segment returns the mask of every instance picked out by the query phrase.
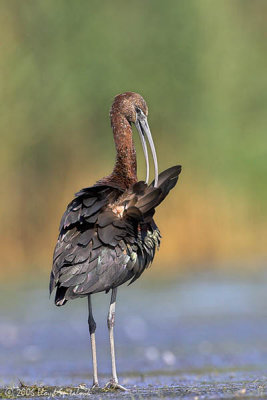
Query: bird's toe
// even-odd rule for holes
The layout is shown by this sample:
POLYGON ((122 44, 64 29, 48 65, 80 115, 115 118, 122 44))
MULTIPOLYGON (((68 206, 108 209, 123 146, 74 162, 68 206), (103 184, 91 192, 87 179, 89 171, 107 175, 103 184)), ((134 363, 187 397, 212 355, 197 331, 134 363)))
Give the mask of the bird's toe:
POLYGON ((115 380, 110 380, 104 387, 105 390, 115 390, 126 391, 129 389, 127 389, 121 385, 117 382, 113 381, 115 380))
POLYGON ((97 382, 98 383, 93 383, 93 386, 92 384, 91 389, 92 391, 100 389, 99 383, 97 382))

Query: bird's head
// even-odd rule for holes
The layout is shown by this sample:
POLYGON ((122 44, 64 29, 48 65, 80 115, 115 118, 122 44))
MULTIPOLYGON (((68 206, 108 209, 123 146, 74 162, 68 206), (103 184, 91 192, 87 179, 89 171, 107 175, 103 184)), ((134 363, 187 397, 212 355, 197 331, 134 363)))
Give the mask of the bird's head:
POLYGON ((140 137, 143 149, 146 162, 147 173, 146 174, 146 183, 148 183, 149 177, 149 160, 146 142, 146 138, 150 146, 153 159, 154 163, 155 177, 155 187, 157 186, 158 176, 158 168, 157 157, 155 147, 153 141, 152 135, 149 127, 147 119, 148 113, 148 108, 146 102, 140 94, 133 92, 126 92, 116 96, 114 100, 111 108, 110 115, 112 125, 117 116, 121 115, 131 124, 135 124, 140 137))
POLYGON ((114 113, 119 113, 125 116, 129 123, 136 123, 137 118, 139 113, 143 113, 147 118, 148 113, 148 109, 147 105, 145 101, 140 94, 132 92, 126 92, 116 96, 113 102, 110 114, 111 114, 111 118, 114 113))

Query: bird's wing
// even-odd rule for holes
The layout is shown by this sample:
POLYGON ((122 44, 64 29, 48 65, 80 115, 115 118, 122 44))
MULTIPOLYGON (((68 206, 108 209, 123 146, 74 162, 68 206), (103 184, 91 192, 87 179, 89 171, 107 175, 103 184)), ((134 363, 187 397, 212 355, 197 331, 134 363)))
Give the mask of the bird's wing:
POLYGON ((129 191, 129 199, 126 203, 125 212, 127 216, 130 216, 135 219, 140 219, 144 221, 148 220, 154 212, 156 207, 163 201, 168 194, 171 189, 176 185, 179 175, 181 171, 181 166, 174 166, 162 172, 158 177, 158 184, 156 188, 154 186, 154 181, 148 186, 142 181, 135 184, 129 191))
POLYGON ((94 189, 84 193, 82 190, 69 206, 61 221, 61 230, 55 251, 50 290, 51 291, 57 286, 56 305, 62 305, 69 299, 91 293, 108 290, 132 279, 130 283, 137 279, 151 263, 160 241, 160 233, 153 220, 154 208, 159 205, 176 183, 181 169, 180 167, 173 167, 159 175, 159 182, 158 187, 154 188, 153 183, 148 187, 142 180, 123 193, 119 192, 111 188, 94 189))
MULTIPOLYGON (((109 187, 95 186, 81 190, 76 196, 68 206, 61 220, 59 230, 59 234, 53 257, 53 264, 50 281, 50 294, 59 282, 60 276, 64 276, 63 280, 71 284, 71 280, 67 279, 79 275, 79 281, 84 277, 85 269, 84 262, 90 258, 90 262, 94 261, 91 255, 91 251, 97 249, 101 244, 96 234, 95 224, 101 211, 109 202, 113 202, 120 194, 119 190, 109 187)), ((89 268, 93 267, 93 263, 89 268)))
POLYGON ((135 184, 129 191, 128 197, 124 201, 125 207, 124 218, 123 218, 125 225, 131 225, 132 230, 126 228, 126 233, 125 240, 132 252, 132 257, 136 257, 137 261, 133 266, 134 274, 130 284, 135 281, 152 262, 155 254, 156 247, 159 247, 160 241, 160 233, 153 219, 156 207, 163 201, 170 191, 176 184, 181 170, 181 166, 174 166, 164 171, 159 175, 157 188, 154 187, 154 181, 148 186, 142 181, 135 184), (137 244, 138 251, 133 251, 137 244), (138 233, 136 236, 136 228, 138 233))

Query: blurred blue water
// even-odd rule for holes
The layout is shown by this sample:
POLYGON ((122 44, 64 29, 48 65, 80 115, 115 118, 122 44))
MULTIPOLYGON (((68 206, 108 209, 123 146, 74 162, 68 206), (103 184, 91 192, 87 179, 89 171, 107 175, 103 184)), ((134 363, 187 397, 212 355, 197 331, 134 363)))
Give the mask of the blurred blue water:
MULTIPOLYGON (((266 276, 249 280, 233 277, 224 277, 207 274, 199 275, 190 278, 159 282, 150 282, 148 271, 143 278, 130 287, 124 286, 119 289, 116 316, 115 334, 118 370, 122 382, 127 385, 144 385, 147 381, 151 384, 171 385, 184 380, 195 380, 208 374, 219 374, 232 373, 234 377, 246 374, 263 379, 267 370, 267 281, 266 276)), ((25 283, 12 289, 4 288, 0 294, 0 386, 14 384, 18 384, 18 378, 29 384, 36 383, 50 385, 75 385, 83 383, 91 384, 91 360, 87 321, 87 299, 79 299, 67 303, 64 307, 58 308, 48 299, 47 282, 42 280, 25 283)), ((96 339, 101 384, 109 379, 110 366, 108 335, 106 324, 106 318, 110 295, 98 294, 93 297, 94 314, 97 324, 96 339)))

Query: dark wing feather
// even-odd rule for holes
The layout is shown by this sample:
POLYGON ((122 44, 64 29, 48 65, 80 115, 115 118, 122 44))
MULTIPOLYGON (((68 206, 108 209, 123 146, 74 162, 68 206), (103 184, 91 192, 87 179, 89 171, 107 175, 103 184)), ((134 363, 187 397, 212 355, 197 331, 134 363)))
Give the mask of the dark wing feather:
MULTIPOLYGON (((179 165, 170 168, 164 171, 159 175, 158 182, 158 188, 160 188, 162 192, 159 203, 156 205, 159 205, 164 199, 168 194, 171 189, 175 186, 178 180, 179 174, 181 173, 182 167, 179 165)), ((150 188, 154 186, 154 181, 150 184, 150 188)))
POLYGON ((159 175, 158 188, 153 187, 153 183, 149 186, 140 181, 123 193, 113 187, 98 186, 81 190, 69 205, 62 219, 59 237, 54 254, 54 261, 50 284, 50 292, 57 286, 55 303, 60 306, 70 299, 101 291, 107 291, 131 279, 130 283, 136 280, 151 263, 154 257, 155 251, 160 242, 160 233, 152 218, 156 207, 160 204, 177 182, 182 167, 178 166, 170 168, 159 175), (123 216, 117 214, 117 208, 124 209, 123 216))
POLYGON ((60 305, 64 304, 66 299, 63 295, 63 284, 66 292, 68 287, 80 284, 87 278, 88 272, 95 267, 94 261, 99 251, 97 250, 102 244, 99 239, 96 230, 95 223, 102 210, 106 207, 109 202, 113 202, 122 193, 118 190, 113 188, 99 186, 84 189, 77 193, 75 198, 68 206, 61 220, 60 227, 60 231, 53 258, 53 265, 50 282, 50 294, 57 285, 56 304, 60 305))
POLYGON ((66 292, 65 300, 67 300, 79 296, 79 297, 88 295, 88 293, 93 293, 101 291, 108 291, 110 288, 110 281, 115 285, 120 284, 131 278, 133 275, 127 268, 127 264, 130 258, 129 256, 121 251, 119 257, 114 247, 102 247, 99 256, 95 260, 94 267, 87 270, 87 278, 82 282, 71 286, 66 292))

